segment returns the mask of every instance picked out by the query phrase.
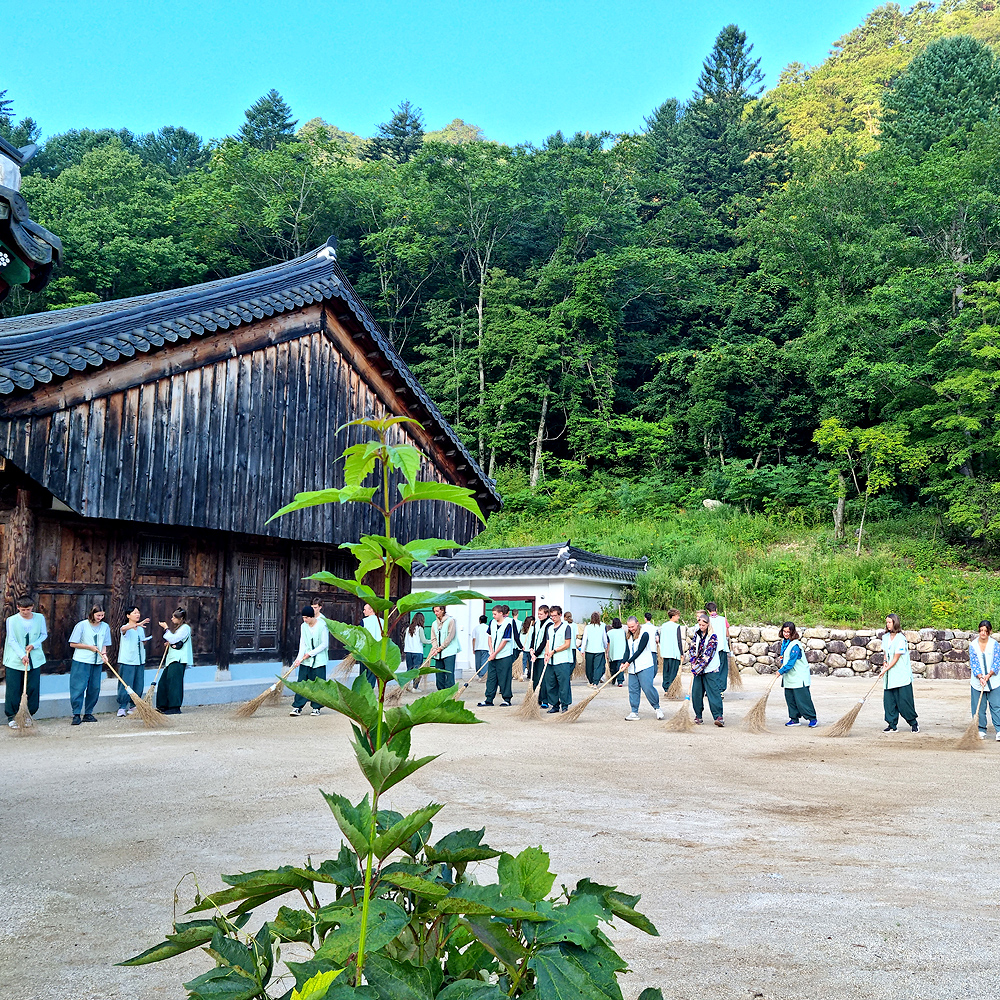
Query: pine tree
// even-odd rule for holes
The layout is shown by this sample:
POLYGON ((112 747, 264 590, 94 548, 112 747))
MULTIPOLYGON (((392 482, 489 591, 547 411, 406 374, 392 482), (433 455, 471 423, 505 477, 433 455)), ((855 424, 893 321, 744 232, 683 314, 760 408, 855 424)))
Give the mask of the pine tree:
POLYGON ((969 132, 978 123, 995 118, 1000 108, 1000 65, 989 47, 969 36, 955 36, 931 42, 912 62, 885 95, 883 102, 885 109, 882 121, 882 143, 917 156, 948 136, 969 132))
POLYGON ((20 148, 37 141, 40 135, 41 128, 32 118, 27 117, 18 122, 14 120, 13 102, 6 97, 7 91, 3 89, 0 93, 0 135, 15 147, 20 148))
POLYGON ((402 101, 388 122, 384 122, 379 125, 377 135, 369 141, 362 157, 369 160, 390 159, 397 163, 404 163, 413 158, 422 146, 424 137, 424 126, 422 109, 414 106, 408 101, 402 101))
POLYGON ((676 162, 679 126, 682 110, 677 99, 671 98, 659 106, 645 119, 646 129, 646 140, 652 154, 652 167, 657 172, 670 169, 676 162))
POLYGON ((239 131, 239 139, 248 145, 264 150, 272 150, 282 143, 294 140, 297 121, 291 117, 291 109, 277 91, 272 88, 269 92, 253 104, 245 113, 246 120, 239 131))

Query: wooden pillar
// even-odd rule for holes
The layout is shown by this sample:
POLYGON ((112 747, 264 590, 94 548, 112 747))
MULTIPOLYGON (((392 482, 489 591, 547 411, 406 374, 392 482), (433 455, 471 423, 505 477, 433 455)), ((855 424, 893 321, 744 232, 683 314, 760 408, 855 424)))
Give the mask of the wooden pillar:
POLYGON ((112 646, 116 656, 120 635, 120 628, 132 606, 132 584, 134 572, 136 544, 133 535, 117 532, 112 539, 110 577, 110 599, 107 620, 112 633, 112 646))
POLYGON ((219 555, 224 565, 220 591, 220 622, 216 655, 219 670, 228 670, 230 665, 233 645, 233 637, 235 606, 238 589, 238 579, 236 573, 236 560, 232 545, 227 541, 225 548, 219 555))
POLYGON ((29 506, 30 492, 25 489, 17 489, 16 504, 4 531, 4 561, 7 567, 3 598, 3 617, 9 617, 16 612, 16 597, 32 594, 32 560, 34 544, 35 517, 29 506))

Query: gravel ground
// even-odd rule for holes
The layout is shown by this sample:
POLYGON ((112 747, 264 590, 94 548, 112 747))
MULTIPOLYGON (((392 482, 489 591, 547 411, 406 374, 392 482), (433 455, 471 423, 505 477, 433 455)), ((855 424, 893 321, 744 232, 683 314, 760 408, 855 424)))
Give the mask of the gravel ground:
MULTIPOLYGON (((728 998, 904 998, 918 1000, 997 997, 998 912, 997 811, 1000 747, 993 736, 974 754, 952 750, 969 714, 969 682, 917 682, 916 697, 923 732, 883 735, 879 694, 865 706, 850 738, 833 741, 805 728, 785 730, 780 690, 771 695, 770 733, 753 737, 738 722, 769 679, 755 677, 727 699, 727 728, 665 733, 644 704, 639 723, 626 723, 624 693, 608 690, 575 725, 519 721, 502 708, 480 710, 491 725, 418 729, 413 750, 444 756, 389 793, 389 806, 405 811, 432 800, 448 804, 436 819, 436 830, 486 826, 488 843, 512 851, 537 843, 550 851, 558 885, 586 875, 643 895, 641 905, 661 931, 652 939, 624 925, 614 935, 634 972, 623 980, 626 999, 655 984, 676 1000, 728 998)), ((0 798, 5 824, 0 871, 0 996, 26 1000, 184 997, 180 983, 208 967, 200 952, 137 970, 112 965, 161 939, 169 924, 177 882, 180 912, 189 905, 196 879, 204 892, 219 887, 218 874, 334 856, 340 837, 317 787, 359 797, 364 792, 347 742, 349 727, 335 714, 288 719, 287 708, 263 710, 251 720, 237 721, 226 708, 198 708, 172 720, 168 730, 150 734, 133 721, 101 716, 100 724, 71 728, 62 720, 41 723, 35 739, 0 734, 4 772, 0 798)), ((862 695, 870 680, 817 678, 812 690, 823 722, 834 721, 862 695)))

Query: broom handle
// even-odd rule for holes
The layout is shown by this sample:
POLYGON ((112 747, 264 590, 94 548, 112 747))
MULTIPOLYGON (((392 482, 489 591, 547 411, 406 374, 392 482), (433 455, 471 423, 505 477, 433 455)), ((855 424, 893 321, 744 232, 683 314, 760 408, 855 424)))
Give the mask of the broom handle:
POLYGON ((139 697, 127 683, 123 679, 111 663, 106 655, 102 653, 101 655, 104 663, 116 678, 126 689, 131 697, 132 696, 139 697))
POLYGON ((169 648, 169 644, 166 644, 161 659, 159 666, 153 680, 150 685, 150 688, 154 688, 164 667, 165 659, 169 648))

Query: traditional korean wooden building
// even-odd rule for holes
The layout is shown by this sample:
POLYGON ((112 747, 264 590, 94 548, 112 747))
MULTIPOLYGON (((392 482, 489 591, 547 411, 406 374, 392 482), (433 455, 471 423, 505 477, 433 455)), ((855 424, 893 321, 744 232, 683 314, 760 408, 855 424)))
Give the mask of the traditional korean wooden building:
MULTIPOLYGON (((429 457, 421 477, 473 488, 485 513, 500 506, 495 490, 354 292, 337 265, 334 249, 329 247, 258 272, 163 293, 0 321, 0 544, 4 617, 20 592, 34 594, 49 623, 49 668, 68 669, 68 633, 93 602, 103 603, 114 629, 134 603, 156 622, 183 605, 195 632, 196 663, 288 658, 303 603, 322 592, 328 616, 357 620, 355 599, 302 579, 320 568, 351 576, 354 564, 338 546, 375 525, 359 505, 318 507, 266 521, 297 492, 342 484, 337 459, 345 446, 363 438, 361 429, 338 429, 352 419, 390 414, 414 417, 424 425, 399 431, 429 457)), ((410 505, 397 533, 409 537, 431 535, 466 542, 475 535, 479 522, 466 511, 436 502, 410 505)), ((160 657, 158 628, 149 654, 160 657)))

